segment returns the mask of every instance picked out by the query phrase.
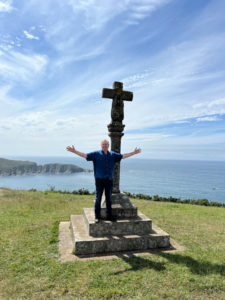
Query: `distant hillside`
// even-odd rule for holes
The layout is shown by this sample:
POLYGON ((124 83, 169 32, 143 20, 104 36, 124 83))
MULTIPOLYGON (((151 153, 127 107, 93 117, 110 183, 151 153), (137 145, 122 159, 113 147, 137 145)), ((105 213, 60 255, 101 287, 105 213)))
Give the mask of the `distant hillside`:
POLYGON ((6 159, 2 158, 0 158, 0 175, 3 176, 19 175, 38 174, 70 174, 78 172, 90 172, 90 170, 87 170, 72 164, 67 164, 51 163, 42 165, 38 165, 34 162, 27 161, 13 160, 6 159))

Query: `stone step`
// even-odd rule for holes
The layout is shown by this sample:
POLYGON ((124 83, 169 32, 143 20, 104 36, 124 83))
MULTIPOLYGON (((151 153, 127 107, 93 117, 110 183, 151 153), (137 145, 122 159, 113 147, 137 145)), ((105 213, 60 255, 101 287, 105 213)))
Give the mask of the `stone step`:
POLYGON ((143 250, 159 248, 166 248, 170 246, 170 236, 159 228, 153 224, 151 233, 144 235, 126 235, 122 236, 110 235, 103 237, 94 237, 89 235, 82 215, 72 215, 70 220, 73 242, 75 250, 75 254, 80 255, 87 255, 91 254, 104 253, 126 251, 143 250))
POLYGON ((130 234, 137 235, 142 235, 150 233, 152 229, 152 220, 147 217, 143 214, 139 212, 137 217, 126 219, 120 219, 113 221, 102 220, 98 223, 95 223, 94 209, 90 208, 83 208, 83 214, 84 220, 87 227, 87 231, 89 235, 96 237, 100 237, 108 235, 132 235, 130 234))
MULTIPOLYGON (((124 207, 120 204, 112 204, 112 215, 115 217, 120 218, 118 219, 129 218, 136 217, 137 215, 137 208, 135 207, 130 207, 126 208, 124 207)), ((107 208, 103 207, 101 209, 101 215, 103 218, 106 217, 107 214, 106 209, 107 208)))
MULTIPOLYGON (((137 215, 137 207, 130 201, 128 196, 124 193, 114 193, 113 192, 111 202, 112 200, 112 215, 118 218, 127 218, 136 217, 137 215)), ((102 204, 101 215, 102 217, 106 217, 106 206, 105 195, 103 195, 102 204)))

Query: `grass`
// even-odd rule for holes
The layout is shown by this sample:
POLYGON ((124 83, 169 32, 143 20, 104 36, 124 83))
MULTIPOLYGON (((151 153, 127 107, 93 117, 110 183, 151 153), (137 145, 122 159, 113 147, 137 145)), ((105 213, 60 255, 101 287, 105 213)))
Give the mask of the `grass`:
POLYGON ((9 190, 0 190, 0 299, 125 299, 225 299, 225 209, 218 207, 212 207, 134 199, 132 200, 141 212, 152 218, 153 222, 169 233, 178 242, 187 248, 184 252, 164 253, 152 255, 144 255, 134 258, 122 258, 103 261, 97 260, 62 263, 58 261, 58 225, 60 221, 68 221, 71 214, 81 214, 83 207, 93 207, 93 195, 76 195, 51 192, 23 191, 9 190))

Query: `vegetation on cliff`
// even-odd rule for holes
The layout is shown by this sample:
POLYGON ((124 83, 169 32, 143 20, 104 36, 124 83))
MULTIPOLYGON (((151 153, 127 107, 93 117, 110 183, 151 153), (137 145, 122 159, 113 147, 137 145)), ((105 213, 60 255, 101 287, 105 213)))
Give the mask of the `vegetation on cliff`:
POLYGON ((34 174, 44 174, 48 173, 53 174, 59 174, 63 173, 66 174, 70 174, 78 172, 86 172, 91 171, 82 168, 78 166, 72 164, 68 164, 50 163, 42 165, 38 165, 34 162, 27 161, 13 160, 6 159, 2 158, 0 158, 0 175, 5 176, 17 175, 34 174))

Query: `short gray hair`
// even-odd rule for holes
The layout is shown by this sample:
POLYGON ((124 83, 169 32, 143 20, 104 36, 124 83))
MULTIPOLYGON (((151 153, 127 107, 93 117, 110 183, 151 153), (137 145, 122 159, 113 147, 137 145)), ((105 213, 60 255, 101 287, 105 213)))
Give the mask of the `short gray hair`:
POLYGON ((103 142, 107 142, 109 145, 109 141, 105 139, 101 141, 101 145, 103 142))

